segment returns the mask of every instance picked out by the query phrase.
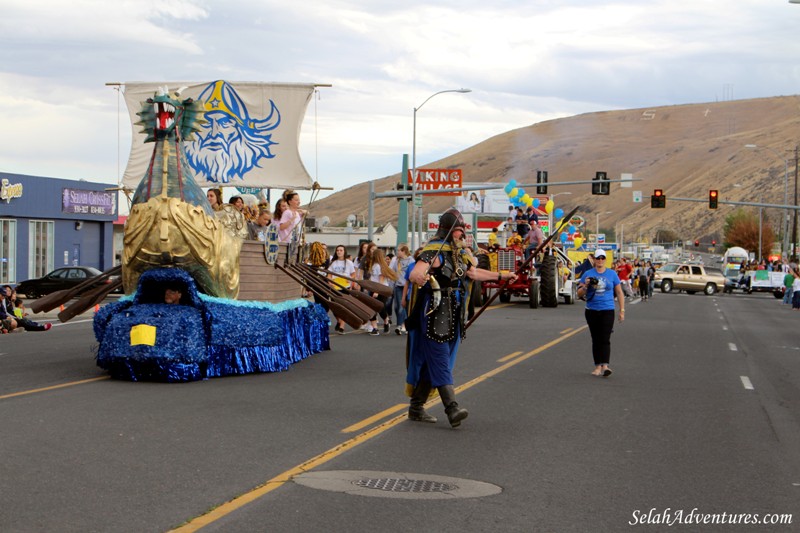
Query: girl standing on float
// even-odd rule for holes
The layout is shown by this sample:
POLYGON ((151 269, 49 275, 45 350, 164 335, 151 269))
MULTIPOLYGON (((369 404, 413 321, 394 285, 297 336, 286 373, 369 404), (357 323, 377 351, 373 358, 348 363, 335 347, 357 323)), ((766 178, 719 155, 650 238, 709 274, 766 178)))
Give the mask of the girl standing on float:
POLYGON ((292 239, 292 233, 301 222, 307 212, 300 208, 300 195, 293 190, 289 189, 284 191, 282 198, 286 203, 287 209, 283 211, 279 220, 279 243, 289 243, 292 239))

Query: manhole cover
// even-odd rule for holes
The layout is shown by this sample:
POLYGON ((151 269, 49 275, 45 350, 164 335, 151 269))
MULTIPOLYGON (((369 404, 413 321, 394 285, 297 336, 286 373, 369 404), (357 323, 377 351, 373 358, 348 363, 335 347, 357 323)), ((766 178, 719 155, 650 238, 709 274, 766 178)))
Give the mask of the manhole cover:
POLYGON ((309 472, 296 476, 292 479, 296 484, 316 489, 338 492, 354 495, 373 497, 410 499, 443 499, 474 498, 498 494, 503 490, 499 486, 479 481, 435 475, 412 473, 359 471, 321 471, 319 472, 309 472))
POLYGON ((369 478, 355 481, 354 484, 363 487, 380 490, 394 492, 426 493, 431 492, 449 492, 459 489, 457 485, 428 480, 389 478, 369 478))

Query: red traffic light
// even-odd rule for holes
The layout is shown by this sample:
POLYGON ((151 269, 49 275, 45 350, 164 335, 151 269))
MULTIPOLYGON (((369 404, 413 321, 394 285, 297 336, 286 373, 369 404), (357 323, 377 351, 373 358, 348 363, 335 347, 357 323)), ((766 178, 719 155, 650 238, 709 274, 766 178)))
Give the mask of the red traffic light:
POLYGON ((709 190, 709 208, 712 209, 717 209, 718 207, 718 190, 709 190))
POLYGON ((665 208, 666 202, 666 198, 663 193, 662 189, 654 189, 654 193, 651 196, 651 208, 665 208))

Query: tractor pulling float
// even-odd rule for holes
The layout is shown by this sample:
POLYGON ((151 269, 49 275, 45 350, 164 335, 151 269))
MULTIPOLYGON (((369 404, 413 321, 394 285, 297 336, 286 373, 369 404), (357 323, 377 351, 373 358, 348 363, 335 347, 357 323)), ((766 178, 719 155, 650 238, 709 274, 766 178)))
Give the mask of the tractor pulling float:
POLYGON ((577 297, 577 284, 575 278, 574 263, 561 248, 548 247, 543 250, 538 259, 523 267, 525 260, 523 248, 515 247, 500 248, 493 252, 488 252, 490 259, 490 269, 497 272, 518 272, 518 279, 514 283, 482 282, 482 301, 488 300, 493 292, 500 291, 498 297, 501 303, 509 303, 512 297, 528 299, 530 308, 547 307, 557 307, 559 298, 563 298, 565 304, 574 304, 577 297), (566 280, 562 280, 562 273, 566 270, 570 271, 566 280))

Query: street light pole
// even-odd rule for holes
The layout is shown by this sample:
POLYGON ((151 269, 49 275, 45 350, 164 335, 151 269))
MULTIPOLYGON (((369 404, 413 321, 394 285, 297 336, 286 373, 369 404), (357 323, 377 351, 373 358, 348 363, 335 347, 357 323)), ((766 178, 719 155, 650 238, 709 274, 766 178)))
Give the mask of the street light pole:
MULTIPOLYGON (((783 157, 781 154, 772 148, 767 146, 762 147, 754 144, 746 144, 744 148, 753 149, 763 148, 769 150, 779 158, 784 160, 785 165, 784 182, 784 205, 788 205, 788 158, 783 157)), ((789 231, 789 210, 788 207, 785 211, 781 228, 783 233, 782 246, 783 251, 786 252, 789 247, 788 241, 789 231)), ((797 195, 795 191, 795 205, 797 205, 797 195)), ((792 239, 794 242, 795 238, 793 235, 792 239)), ((795 184, 795 189, 797 188, 795 184)))
MULTIPOLYGON (((440 94, 453 92, 458 93, 470 93, 471 89, 460 88, 462 89, 455 89, 439 91, 431 95, 417 107, 413 109, 413 130, 412 153, 412 178, 411 182, 412 186, 411 194, 412 208, 412 226, 411 251, 415 250, 417 246, 415 241, 416 233, 416 215, 417 211, 416 202, 416 184, 417 180, 416 157, 416 116, 419 109, 432 98, 440 94)), ((422 225, 420 220, 420 230, 422 225)), ((421 235, 420 237, 420 245, 421 243, 421 235)))
MULTIPOLYGON (((797 241, 797 230, 798 222, 797 211, 795 208, 794 212, 792 234, 792 241, 790 245, 791 251, 791 257, 795 257, 795 249, 797 241)), ((795 150, 795 171, 794 204, 796 207, 798 204, 798 159, 800 147, 796 145, 795 150)))
MULTIPOLYGON (((601 213, 596 213, 596 235, 600 236, 599 235, 599 217, 601 213)), ((601 214, 603 214, 604 215, 614 213, 611 211, 607 211, 601 214)))

